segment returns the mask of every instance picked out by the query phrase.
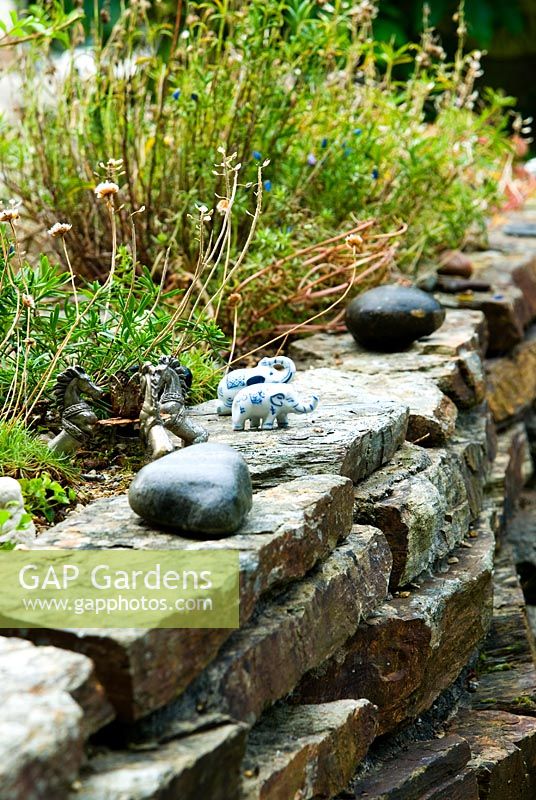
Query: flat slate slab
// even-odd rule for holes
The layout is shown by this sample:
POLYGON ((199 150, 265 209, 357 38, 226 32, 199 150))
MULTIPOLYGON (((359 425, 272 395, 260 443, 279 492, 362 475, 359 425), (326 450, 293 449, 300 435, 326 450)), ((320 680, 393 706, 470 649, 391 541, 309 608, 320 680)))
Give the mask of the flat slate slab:
POLYGON ((472 755, 467 741, 455 734, 439 739, 412 743, 399 752, 391 759, 375 763, 372 773, 357 781, 353 784, 355 800, 478 800, 478 787, 475 775, 471 772, 461 775, 472 755))
POLYGON ((517 714, 536 716, 536 642, 527 617, 525 602, 509 546, 504 544, 495 559, 494 583, 493 619, 490 632, 480 656, 478 689, 473 697, 472 708, 501 710, 517 714))
POLYGON ((533 800, 536 795, 536 720, 530 717, 520 716, 499 711, 473 711, 467 710, 460 713, 449 726, 449 732, 466 739, 471 749, 472 757, 466 769, 477 777, 479 792, 479 800, 533 800))
POLYGON ((487 384, 487 399, 494 418, 497 423, 501 423, 519 415, 530 407, 536 398, 536 326, 531 326, 524 340, 513 349, 509 355, 499 358, 491 359, 486 362, 487 384))
POLYGON ((0 717, 0 797, 10 800, 46 800, 66 797, 70 785, 75 778, 82 762, 84 737, 82 730, 83 713, 80 707, 65 690, 51 688, 43 691, 20 691, 14 694, 1 695, 2 711, 0 717))
POLYGON ((412 445, 405 445, 388 465, 379 470, 355 488, 355 503, 354 518, 357 523, 373 524, 384 532, 393 555, 393 566, 390 584, 392 588, 408 583, 461 542, 466 536, 470 521, 477 517, 482 507, 484 484, 492 453, 484 414, 462 412, 455 433, 446 448, 426 450, 412 445))
POLYGON ((391 561, 390 553, 383 534, 375 528, 356 526, 351 534, 331 555, 306 577, 266 603, 244 627, 236 631, 222 648, 217 657, 191 685, 178 701, 139 725, 135 734, 140 740, 174 735, 204 724, 204 720, 212 714, 223 714, 252 725, 267 708, 293 690, 304 674, 318 666, 333 654, 355 631, 359 623, 380 605, 386 594, 391 561))
POLYGON ((0 641, 0 696, 2 700, 20 693, 42 693, 50 690, 66 692, 76 701, 83 711, 82 730, 86 738, 112 720, 115 715, 112 707, 106 697, 102 686, 96 677, 94 667, 91 661, 83 655, 72 653, 53 647, 36 647, 30 642, 20 639, 1 636, 0 641))
MULTIPOLYGON (((260 597, 277 586, 302 577, 349 533, 352 525, 353 490, 350 480, 336 475, 317 475, 307 477, 255 494, 252 511, 237 535, 212 542, 199 542, 156 530, 132 513, 125 496, 100 500, 71 515, 62 523, 52 528, 36 540, 36 547, 76 549, 118 547, 163 550, 236 549, 240 550, 240 570, 241 624, 246 623, 260 597)), ((51 643, 88 654, 94 661, 100 678, 119 716, 124 719, 136 719, 165 704, 178 695, 210 661, 233 631, 226 629, 185 629, 161 630, 113 629, 43 630, 35 629, 26 632, 34 641, 51 643)))
POLYGON ((233 431, 230 417, 217 417, 215 400, 193 408, 191 412, 209 432, 210 441, 231 445, 244 457, 249 467, 254 488, 266 488, 307 475, 327 473, 340 474, 356 482, 361 480, 390 459, 405 439, 409 413, 406 405, 396 399, 384 399, 352 391, 335 399, 329 392, 331 383, 340 379, 337 370, 324 370, 320 373, 310 371, 300 376, 299 386, 304 394, 317 393, 320 397, 320 404, 314 412, 302 415, 292 414, 289 418, 289 427, 285 429, 233 431))
POLYGON ((523 339, 525 330, 536 316, 536 252, 525 251, 507 254, 496 251, 473 253, 471 257, 474 269, 473 280, 489 283, 491 288, 485 292, 465 292, 458 294, 439 293, 435 296, 446 308, 468 309, 482 311, 486 318, 489 337, 487 356, 503 355, 523 339))
POLYGON ((285 798, 303 798, 332 797, 346 786, 357 765, 365 755, 376 733, 376 710, 368 700, 343 700, 333 703, 303 706, 279 706, 265 715, 251 731, 242 768, 243 780, 243 800, 281 800, 285 798))
POLYGON ((295 703, 327 702, 350 697, 356 698, 365 697, 379 707, 379 734, 390 732, 402 723, 410 721, 429 708, 437 697, 456 679, 489 629, 492 613, 492 575, 494 538, 485 518, 468 543, 470 547, 461 547, 455 553, 454 562, 444 564, 440 572, 420 583, 420 587, 386 602, 358 628, 356 632, 334 655, 304 677, 292 696, 295 703))
POLYGON ((534 596, 536 584, 536 492, 532 489, 526 489, 520 496, 519 508, 508 524, 506 538, 512 550, 513 559, 518 568, 523 570, 522 581, 525 585, 526 593, 534 596))
POLYGON ((535 472, 530 450, 530 443, 525 422, 520 422, 509 427, 497 435, 497 451, 486 486, 487 497, 492 499, 500 516, 502 537, 504 529, 517 510, 523 489, 535 472))
MULTIPOLYGON (((381 380, 389 380, 393 396, 408 404, 416 425, 423 426, 426 418, 432 420, 437 419, 439 396, 428 389, 426 402, 413 387, 414 382, 429 382, 460 407, 467 408, 479 403, 484 398, 485 382, 481 358, 486 340, 486 330, 483 315, 479 312, 465 312, 453 311, 448 313, 444 324, 433 334, 418 341, 405 351, 397 353, 375 353, 358 346, 350 334, 318 334, 295 342, 291 345, 290 354, 300 368, 309 367, 336 367, 345 372, 360 374, 365 388, 367 377, 371 382, 372 391, 377 391, 381 380)), ((431 426, 429 435, 434 435, 435 426, 431 426)))
POLYGON ((457 458, 442 449, 429 452, 428 463, 423 469, 405 478, 397 469, 397 463, 406 460, 414 463, 421 460, 420 454, 412 451, 416 446, 408 446, 394 464, 377 472, 355 489, 355 522, 373 524, 384 532, 393 556, 393 565, 390 584, 392 589, 408 583, 433 564, 437 559, 446 555, 466 536, 471 517, 466 488, 457 458))
POLYGON ((458 411, 453 401, 440 391, 434 382, 419 374, 413 374, 409 380, 403 380, 400 375, 365 375, 361 373, 340 371, 324 368, 317 368, 298 375, 294 383, 300 387, 305 378, 309 382, 318 380, 322 387, 322 402, 336 403, 353 397, 358 400, 363 396, 373 395, 383 400, 394 399, 409 406, 409 418, 406 439, 424 446, 431 447, 445 443, 454 432, 458 411))
POLYGON ((246 727, 238 724, 227 724, 164 744, 153 751, 112 751, 96 755, 86 764, 74 789, 68 796, 72 800, 165 800, 172 798, 187 800, 240 800, 240 765, 244 752, 246 733, 246 727))

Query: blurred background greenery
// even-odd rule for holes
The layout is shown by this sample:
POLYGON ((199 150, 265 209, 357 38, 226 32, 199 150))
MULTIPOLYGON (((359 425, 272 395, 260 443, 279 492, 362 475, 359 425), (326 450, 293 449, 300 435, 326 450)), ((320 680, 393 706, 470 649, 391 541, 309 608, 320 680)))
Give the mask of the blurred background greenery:
MULTIPOLYGON (((485 72, 485 85, 502 90, 518 99, 517 107, 524 116, 536 117, 536 12, 536 0, 465 0, 465 10, 468 48, 479 48, 487 52, 483 64, 485 72)), ((424 0, 379 0, 379 14, 374 24, 375 35, 378 40, 393 41, 398 47, 409 41, 417 41, 423 26, 424 0)), ((429 23, 438 29, 444 48, 450 56, 454 53, 456 46, 456 28, 452 19, 458 10, 459 0, 429 0, 426 4, 429 8, 429 23)), ((110 28, 118 18, 123 0, 67 0, 66 7, 70 8, 83 5, 89 19, 93 16, 96 4, 102 13, 106 27, 110 28)), ((152 0, 151 5, 154 14, 161 18, 174 16, 179 0, 152 0)), ((320 7, 328 5, 328 0, 321 0, 316 4, 320 7)))

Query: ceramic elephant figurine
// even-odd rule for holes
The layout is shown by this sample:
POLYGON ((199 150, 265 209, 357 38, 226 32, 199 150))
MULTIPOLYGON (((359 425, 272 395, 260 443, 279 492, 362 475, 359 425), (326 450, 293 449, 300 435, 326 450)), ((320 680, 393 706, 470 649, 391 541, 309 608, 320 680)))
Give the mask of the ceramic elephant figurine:
POLYGON ((293 388, 282 387, 279 383, 265 383, 265 384, 248 387, 240 390, 234 398, 232 405, 232 418, 233 430, 240 431, 245 430, 245 422, 249 419, 251 429, 257 429, 262 425, 262 429, 272 429, 276 420, 279 428, 288 427, 287 414, 292 413, 302 414, 311 412, 317 407, 319 399, 317 395, 312 395, 303 402, 293 388))
POLYGON ((231 415, 233 400, 236 395, 241 389, 258 384, 263 384, 267 382, 276 383, 289 383, 293 379, 296 372, 295 363, 289 358, 284 356, 264 357, 256 367, 234 370, 228 373, 219 383, 217 392, 219 403, 216 411, 220 415, 231 415), (277 365, 282 369, 276 369, 277 365))

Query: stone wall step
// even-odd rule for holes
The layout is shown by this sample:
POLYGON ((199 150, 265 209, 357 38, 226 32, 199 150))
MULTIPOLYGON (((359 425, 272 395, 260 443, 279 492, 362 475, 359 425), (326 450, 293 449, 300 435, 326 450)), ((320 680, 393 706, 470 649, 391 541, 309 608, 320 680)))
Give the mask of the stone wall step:
POLYGON ((473 279, 491 284, 489 291, 456 294, 438 293, 434 296, 447 308, 469 309, 483 312, 486 318, 489 338, 487 356, 504 355, 523 340, 525 330, 536 316, 536 253, 528 251, 507 254, 493 250, 471 254, 474 270, 473 279))
POLYGON ((22 639, 0 636, 0 695, 3 700, 21 693, 33 694, 37 695, 48 691, 65 692, 79 705, 83 713, 81 729, 85 738, 100 729, 114 718, 114 711, 105 695, 102 685, 96 677, 94 666, 90 660, 81 654, 67 652, 55 647, 36 647, 31 643, 22 639))
POLYGON ((536 796, 536 720, 530 717, 520 716, 499 711, 473 711, 467 710, 456 716, 449 728, 450 732, 466 739, 471 749, 472 757, 466 769, 477 777, 479 792, 479 800, 533 800, 536 796))
POLYGON ((10 800, 47 800, 66 797, 69 786, 75 778, 82 762, 84 738, 82 709, 72 698, 68 692, 61 689, 49 688, 40 690, 19 690, 15 693, 2 693, 0 698, 2 709, 0 716, 0 797, 10 800))
POLYGON ((472 704, 473 708, 501 710, 523 715, 536 716, 536 644, 533 632, 527 620, 525 602, 509 546, 504 545, 495 561, 493 615, 492 626, 479 660, 479 683, 472 704))
MULTIPOLYGON (((341 371, 319 367, 305 374, 309 383, 318 376, 322 387, 322 402, 337 402, 341 397, 352 396, 357 399, 370 395, 386 400, 394 398, 409 407, 409 419, 406 437, 408 441, 416 442, 425 447, 434 447, 445 443, 453 435, 457 417, 457 408, 454 402, 442 392, 432 380, 418 373, 412 374, 410 380, 403 381, 400 375, 380 374, 367 375, 357 372, 341 371)), ((302 374, 298 373, 296 384, 300 385, 303 380, 302 374)))
POLYGON ((484 417, 465 413, 460 417, 455 435, 446 449, 423 450, 417 446, 405 445, 389 464, 356 487, 354 518, 356 522, 371 524, 381 529, 386 536, 393 555, 393 569, 391 575, 391 588, 396 588, 413 580, 439 558, 445 556, 465 538, 470 524, 479 514, 483 503, 483 487, 492 454, 484 417))
POLYGON ((331 382, 340 379, 336 370, 323 370, 320 375, 311 370, 300 376, 299 390, 308 396, 313 392, 321 398, 316 410, 309 414, 290 416, 288 428, 265 431, 259 430, 233 431, 230 417, 217 417, 216 410, 217 401, 210 401, 194 408, 190 411, 208 431, 211 441, 232 445, 247 461, 255 489, 269 488, 302 476, 326 473, 342 474, 355 482, 361 480, 390 459, 405 440, 409 414, 407 406, 399 401, 351 391, 335 400, 328 395, 331 382))
POLYGON ((305 578, 266 603, 243 628, 234 632, 215 659, 176 702, 137 726, 135 734, 140 740, 160 735, 166 731, 173 734, 204 724, 204 719, 212 714, 222 714, 253 725, 265 710, 293 690, 303 676, 332 656, 355 631, 360 622, 382 603, 386 595, 391 562, 390 552, 383 534, 375 528, 356 526, 352 533, 330 556, 305 578))
POLYGON ((536 398, 536 324, 528 329, 525 339, 508 354, 503 357, 490 359, 486 362, 487 384, 487 398, 495 421, 502 424, 528 410, 536 398))
POLYGON ((492 613, 492 576, 494 537, 485 516, 466 543, 472 547, 461 547, 441 571, 410 590, 386 602, 359 627, 354 635, 330 658, 303 678, 291 697, 295 703, 328 702, 344 698, 366 698, 379 707, 379 734, 390 732, 402 723, 410 721, 429 708, 442 691, 449 687, 461 672, 489 629, 492 613))
MULTIPOLYGON (((350 532, 352 523, 353 490, 350 480, 333 474, 306 477, 255 494, 252 509, 242 528, 235 536, 212 542, 201 542, 158 531, 131 512, 126 496, 99 500, 76 512, 37 539, 35 547, 73 549, 120 547, 157 550, 239 549, 240 553, 241 624, 245 623, 252 613, 259 597, 281 585, 302 577, 350 532)), ((232 629, 160 629, 150 630, 90 629, 46 631, 35 629, 26 632, 36 642, 53 644, 85 653, 94 660, 100 678, 120 717, 124 719, 138 719, 175 698, 213 658, 232 629)))
POLYGON ((390 759, 375 763, 373 773, 356 781, 353 787, 355 800, 478 800, 478 787, 475 775, 471 771, 462 774, 471 756, 470 746, 461 736, 451 735, 446 737, 432 740, 412 743, 390 759))
POLYGON ((167 800, 174 797, 183 800, 241 800, 240 781, 240 765, 243 757, 247 730, 245 726, 237 724, 224 724, 156 747, 138 751, 116 751, 102 752, 90 759, 68 796, 70 800, 167 800))
MULTIPOLYGON (((363 380, 370 376, 372 386, 378 386, 378 379, 384 379, 397 382, 396 397, 408 404, 416 424, 424 424, 422 413, 422 402, 412 387, 414 379, 430 381, 461 408, 471 407, 483 401, 485 390, 485 381, 482 358, 486 342, 485 318, 481 312, 448 311, 443 325, 433 334, 418 341, 405 351, 397 353, 376 353, 368 351, 357 345, 351 335, 318 334, 295 342, 291 345, 290 353, 300 367, 323 367, 330 368, 334 365, 342 371, 361 374, 363 380)), ((433 406, 428 408, 427 416, 434 415, 433 406)))
POLYGON ((279 706, 265 714, 250 733, 242 769, 243 791, 242 800, 307 800, 332 797, 346 786, 357 765, 365 755, 375 735, 377 725, 375 707, 366 700, 342 700, 334 703, 303 706, 279 706))

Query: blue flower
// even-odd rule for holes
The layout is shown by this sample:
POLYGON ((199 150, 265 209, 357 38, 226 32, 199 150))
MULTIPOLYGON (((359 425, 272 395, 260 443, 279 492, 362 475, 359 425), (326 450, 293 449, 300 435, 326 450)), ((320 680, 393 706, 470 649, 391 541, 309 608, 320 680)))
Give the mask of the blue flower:
POLYGON ((360 128, 356 128, 355 130, 354 128, 353 134, 356 136, 360 136, 362 133, 362 129, 360 128))
POLYGON ((263 184, 265 191, 270 192, 272 188, 272 184, 271 180, 267 179, 265 180, 264 180, 263 184))
POLYGON ((371 175, 374 180, 377 180, 379 176, 379 171, 377 167, 374 167, 372 171, 371 175))
POLYGON ((260 161, 262 157, 262 154, 257 150, 253 150, 252 152, 252 156, 255 160, 260 161))
POLYGON ((286 228, 286 233, 289 234, 293 231, 293 226, 291 225, 287 225, 286 228))
POLYGON ((314 154, 313 153, 309 153, 307 157, 307 162, 309 166, 314 166, 317 164, 317 160, 314 154))
POLYGON ((197 102, 199 98, 199 96, 197 93, 193 92, 192 92, 190 96, 193 101, 197 102))
POLYGON ((345 158, 349 156, 352 152, 352 150, 350 147, 346 146, 344 148, 343 155, 345 158))
POLYGON ((325 137, 323 137, 321 141, 321 146, 324 150, 327 147, 328 143, 328 139, 325 137))
POLYGON ((174 100, 178 100, 179 99, 181 94, 181 90, 177 88, 177 89, 173 91, 172 96, 174 100))
POLYGON ((9 247, 8 254, 8 256, 12 256, 15 252, 15 247, 13 243, 11 243, 9 247))

